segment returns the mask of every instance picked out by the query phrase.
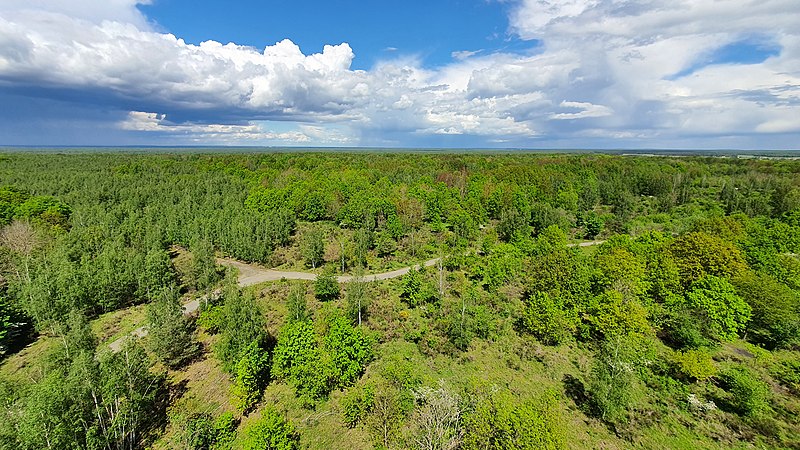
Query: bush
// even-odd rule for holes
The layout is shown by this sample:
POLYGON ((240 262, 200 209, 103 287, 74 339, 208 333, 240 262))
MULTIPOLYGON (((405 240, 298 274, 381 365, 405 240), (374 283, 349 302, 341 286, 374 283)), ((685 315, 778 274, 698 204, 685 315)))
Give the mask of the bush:
POLYGON ((336 278, 330 274, 327 273, 318 275, 314 283, 315 295, 320 301, 329 301, 338 298, 340 294, 340 287, 336 278))
POLYGON ((246 437, 243 446, 244 450, 292 450, 299 449, 299 438, 293 425, 288 421, 272 407, 268 407, 263 410, 260 418, 249 426, 246 431, 246 437))
POLYGON ((353 428, 365 418, 366 414, 371 411, 375 394, 373 385, 367 385, 365 386, 359 386, 351 388, 341 399, 341 405, 346 423, 348 427, 353 428))
POLYGON ((739 414, 748 417, 754 417, 768 410, 770 398, 770 389, 760 378, 749 369, 740 366, 725 371, 721 376, 723 387, 730 395, 728 403, 733 410, 739 414))
POLYGON ((239 411, 245 414, 249 412, 259 400, 269 378, 269 356, 267 352, 260 347, 258 342, 252 342, 244 351, 239 361, 236 365, 233 383, 231 389, 233 397, 233 403, 239 411))
POLYGON ((536 292, 528 296, 522 319, 523 328, 532 334, 543 343, 547 345, 557 345, 567 340, 574 329, 574 324, 568 319, 564 304, 558 297, 552 296, 544 292, 536 292))
POLYGON ((484 398, 479 398, 473 409, 464 419, 464 428, 466 432, 463 444, 463 449, 486 449, 491 448, 510 449, 564 449, 567 444, 565 422, 558 410, 560 395, 553 391, 548 391, 542 398, 535 401, 518 401, 507 391, 497 391, 484 398))
POLYGON ((215 420, 208 414, 203 413, 191 415, 186 421, 181 439, 188 449, 197 450, 208 450, 212 448, 218 448, 232 441, 235 433, 235 429, 238 423, 230 412, 226 412, 221 415, 215 420))
POLYGON ((680 374, 691 379, 699 381, 704 381, 715 375, 716 369, 710 354, 706 349, 691 349, 684 352, 676 352, 673 358, 677 369, 680 374))
POLYGON ((699 317, 704 321, 705 329, 708 336, 714 339, 723 341, 735 339, 740 331, 744 330, 746 323, 750 320, 751 308, 742 298, 737 295, 733 286, 725 279, 714 276, 707 276, 692 284, 692 289, 686 296, 688 307, 694 310, 699 317))

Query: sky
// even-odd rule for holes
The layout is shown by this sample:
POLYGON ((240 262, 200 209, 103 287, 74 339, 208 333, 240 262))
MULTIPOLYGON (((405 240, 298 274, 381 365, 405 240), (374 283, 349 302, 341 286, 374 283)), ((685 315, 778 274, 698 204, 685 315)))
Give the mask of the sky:
POLYGON ((0 0, 0 145, 168 145, 388 147, 652 149, 800 149, 800 4, 795 0, 409 0, 404 2, 329 0, 218 1, 209 0, 0 0))

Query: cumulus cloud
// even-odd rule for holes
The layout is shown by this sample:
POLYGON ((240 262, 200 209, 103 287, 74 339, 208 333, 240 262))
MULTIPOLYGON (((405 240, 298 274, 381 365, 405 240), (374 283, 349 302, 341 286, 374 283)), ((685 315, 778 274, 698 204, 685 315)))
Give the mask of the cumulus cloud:
MULTIPOLYGON (((800 10, 794 0, 766 0, 762 2, 739 0, 680 0, 676 1, 588 0, 523 0, 511 15, 511 28, 524 39, 542 39, 546 48, 544 55, 564 55, 565 59, 577 63, 570 72, 567 84, 560 84, 556 90, 566 97, 579 93, 584 93, 584 101, 602 105, 607 131, 617 134, 658 137, 671 136, 676 137, 710 135, 796 132, 797 128, 786 123, 786 116, 800 113, 796 99, 800 93, 800 77, 798 53, 800 10), (779 51, 765 52, 763 60, 739 65, 735 60, 703 65, 698 63, 716 52, 754 36, 770 40, 779 51), (687 76, 674 76, 683 72, 687 76)), ((552 119, 577 118, 573 114, 553 113, 552 119)), ((600 117, 594 113, 583 112, 583 117, 600 117)))
POLYGON ((351 69, 354 52, 346 42, 325 46, 321 52, 306 54, 288 38, 262 49, 210 41, 195 45, 158 30, 137 8, 145 0, 109 0, 101 3, 85 0, 6 0, 0 4, 0 88, 26 95, 59 98, 123 112, 127 118, 112 125, 122 131, 209 142, 278 142, 302 145, 375 145, 377 135, 410 136, 409 143, 425 136, 475 136, 481 142, 523 146, 548 141, 572 147, 589 139, 610 143, 617 139, 685 142, 691 138, 798 133, 800 128, 792 117, 800 117, 800 13, 795 0, 587 0, 518 0, 509 17, 510 32, 531 43, 529 50, 517 54, 453 51, 453 63, 431 69, 413 57, 386 59, 367 71, 351 69), (713 58, 714 53, 754 37, 770 42, 770 53, 747 64, 713 58), (276 121, 295 124, 291 130, 269 128, 276 121))

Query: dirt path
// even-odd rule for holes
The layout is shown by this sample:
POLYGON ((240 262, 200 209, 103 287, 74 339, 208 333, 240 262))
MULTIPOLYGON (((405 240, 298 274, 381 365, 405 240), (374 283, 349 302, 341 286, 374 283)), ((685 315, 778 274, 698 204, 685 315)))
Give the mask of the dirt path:
MULTIPOLYGON (((235 268, 239 270, 238 285, 242 287, 250 286, 269 281, 278 281, 282 279, 293 280, 303 280, 314 281, 318 275, 310 272, 288 271, 283 271, 265 268, 254 264, 245 263, 229 258, 218 258, 217 262, 222 265, 235 268)), ((406 274, 412 269, 419 270, 420 264, 399 269, 375 274, 368 274, 361 277, 365 281, 374 281, 391 279, 400 277, 406 274)), ((144 326, 136 329, 130 335, 122 337, 108 345, 114 353, 119 352, 126 341, 134 337, 140 338, 148 335, 148 329, 144 326)), ((205 300, 205 296, 189 301, 183 305, 184 315, 191 315, 199 309, 201 302, 205 300)), ((568 247, 585 247, 602 244, 605 240, 595 240, 586 242, 567 244, 568 247)), ((352 281, 355 277, 350 275, 336 276, 338 282, 343 283, 352 281)), ((441 258, 435 258, 423 262, 421 266, 430 267, 436 265, 441 258)), ((219 291, 215 291, 212 295, 219 295, 219 291)))
MULTIPOLYGON (((244 263, 230 258, 218 258, 217 261, 221 265, 238 268, 239 272, 238 285, 241 287, 249 286, 270 281, 278 281, 282 279, 293 280, 307 280, 312 281, 316 279, 317 275, 309 272, 291 271, 284 271, 266 268, 253 264, 244 263)), ((392 279, 405 275, 412 269, 419 269, 420 264, 382 273, 364 275, 362 278, 366 281, 372 281, 392 279)), ((586 242, 567 244, 568 247, 587 247, 602 244, 606 240, 596 240, 586 242)), ((346 283, 356 278, 350 275, 336 276, 339 283, 346 283)), ((436 265, 441 258, 436 258, 425 261, 422 265, 426 267, 430 267, 436 265)))
POLYGON ((579 243, 567 244, 567 247, 586 247, 603 244, 607 241, 605 240, 592 240, 594 241, 583 242, 579 243))
MULTIPOLYGON (((132 331, 129 335, 121 337, 109 344, 111 351, 115 353, 119 352, 127 341, 132 338, 141 338, 148 335, 148 331, 147 326, 142 326, 132 331)), ((187 316, 194 314, 199 308, 202 302, 206 300, 207 296, 204 295, 183 304, 183 313, 187 316)), ((211 293, 212 296, 218 296, 221 292, 219 289, 211 293)))
MULTIPOLYGON (((317 275, 309 272, 289 271, 283 271, 265 268, 252 264, 243 263, 239 261, 227 258, 220 258, 216 261, 222 265, 239 269, 238 285, 241 287, 249 286, 269 281, 278 281, 282 279, 293 280, 307 280, 312 281, 316 279, 317 275)), ((395 270, 376 274, 368 274, 361 277, 366 281, 386 280, 399 277, 405 275, 412 269, 418 269, 420 265, 416 265, 395 270)), ((336 279, 341 283, 349 282, 356 277, 350 275, 336 276, 336 279)), ((428 267, 435 265, 441 258, 435 258, 426 261, 421 265, 428 267)))

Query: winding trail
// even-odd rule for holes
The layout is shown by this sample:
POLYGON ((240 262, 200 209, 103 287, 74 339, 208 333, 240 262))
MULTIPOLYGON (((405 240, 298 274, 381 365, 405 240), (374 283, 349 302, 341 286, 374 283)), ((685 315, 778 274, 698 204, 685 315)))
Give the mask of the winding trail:
MULTIPOLYGON (((230 258, 218 258, 217 262, 222 265, 235 268, 239 270, 238 286, 244 287, 270 281, 278 281, 282 279, 293 280, 307 280, 312 281, 316 279, 317 274, 309 272, 291 271, 284 271, 272 269, 268 269, 258 265, 246 263, 230 258)), ((368 274, 361 277, 364 281, 374 281, 391 279, 403 276, 413 269, 418 270, 420 266, 429 267, 436 265, 442 258, 434 258, 426 261, 420 264, 390 271, 374 274, 368 274)), ((602 244, 606 240, 596 240, 578 243, 567 244, 567 247, 587 247, 602 244)), ((350 275, 336 276, 337 282, 344 283, 352 281, 355 277, 350 275)))
MULTIPOLYGON (((317 274, 309 272, 289 271, 284 271, 272 269, 267 269, 257 265, 245 263, 229 258, 218 258, 217 262, 222 265, 235 268, 239 270, 238 286, 243 287, 270 281, 278 281, 283 279, 292 280, 307 280, 312 281, 316 279, 317 274)), ((364 281, 370 281, 385 280, 399 277, 405 275, 412 269, 419 269, 420 264, 399 269, 375 274, 368 274, 361 277, 364 281)), ((344 283, 351 281, 356 277, 349 275, 336 276, 337 282, 344 283)), ((421 265, 427 267, 434 266, 442 258, 435 258, 426 261, 421 265)))
MULTIPOLYGON (((317 274, 309 272, 291 271, 284 271, 265 268, 258 265, 246 263, 230 258, 217 258, 217 263, 229 267, 237 268, 239 272, 238 285, 244 287, 271 281, 278 281, 283 279, 292 280, 305 280, 312 281, 316 279, 317 274)), ((442 258, 434 258, 415 265, 381 273, 364 275, 360 278, 365 281, 373 281, 386 280, 401 277, 413 269, 418 270, 420 266, 429 267, 436 265, 442 258)), ((148 331, 145 325, 132 331, 130 335, 121 337, 109 344, 110 350, 116 353, 120 351, 126 341, 134 337, 140 338, 147 336, 148 331)), ((199 309, 201 302, 205 300, 206 295, 187 302, 183 306, 184 314, 188 316, 193 314, 199 309)), ((567 244, 567 247, 585 247, 603 244, 606 240, 596 240, 586 242, 567 244)), ((350 275, 336 276, 338 283, 347 283, 357 277, 350 275)), ((216 290, 210 295, 219 295, 220 291, 216 290)))

